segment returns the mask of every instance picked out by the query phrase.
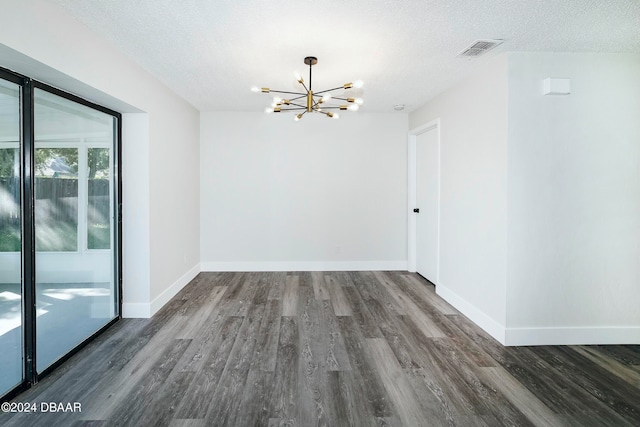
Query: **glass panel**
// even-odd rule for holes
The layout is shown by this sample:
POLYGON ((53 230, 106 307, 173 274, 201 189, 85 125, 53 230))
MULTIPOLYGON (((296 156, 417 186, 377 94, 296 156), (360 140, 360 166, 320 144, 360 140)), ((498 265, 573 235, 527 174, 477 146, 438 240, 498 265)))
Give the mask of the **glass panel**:
POLYGON ((36 235, 36 251, 77 251, 78 205, 78 148, 36 148, 35 154, 36 196, 35 204, 36 216, 36 227, 39 231, 36 235))
POLYGON ((9 145, 4 141, 0 143, 0 252, 20 252, 21 248, 21 231, 20 208, 20 179, 19 175, 20 165, 20 150, 17 148, 3 148, 9 145))
POLYGON ((37 371, 41 372, 114 318, 117 314, 112 237, 113 223, 113 175, 114 117, 42 90, 37 89, 33 92, 35 97, 36 201, 36 343, 37 371))
POLYGON ((16 85, 0 79, 0 395, 4 394, 23 381, 22 320, 21 251, 20 163, 20 111, 19 106, 20 88, 16 85))
POLYGON ((87 236, 88 242, 87 249, 109 249, 111 246, 111 232, 110 215, 112 210, 110 200, 110 157, 108 148, 88 148, 88 155, 88 224, 87 236))

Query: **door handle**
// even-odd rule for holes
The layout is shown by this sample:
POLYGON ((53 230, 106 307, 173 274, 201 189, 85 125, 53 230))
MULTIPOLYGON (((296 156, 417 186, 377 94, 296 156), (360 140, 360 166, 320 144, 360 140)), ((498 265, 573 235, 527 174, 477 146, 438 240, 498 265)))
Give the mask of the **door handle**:
POLYGON ((414 208, 413 211, 415 213, 419 213, 419 208, 414 208))

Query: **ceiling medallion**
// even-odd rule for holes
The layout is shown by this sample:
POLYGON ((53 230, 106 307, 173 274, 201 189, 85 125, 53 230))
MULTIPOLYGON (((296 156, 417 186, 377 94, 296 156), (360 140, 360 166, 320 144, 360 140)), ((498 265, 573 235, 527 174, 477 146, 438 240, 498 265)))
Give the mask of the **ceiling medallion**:
POLYGON ((325 115, 330 118, 339 119, 339 114, 330 110, 344 110, 357 111, 364 101, 360 98, 332 96, 331 91, 343 89, 361 88, 363 84, 360 80, 334 88, 315 92, 312 89, 312 66, 317 64, 317 58, 311 56, 304 58, 304 63, 309 65, 309 76, 308 87, 304 80, 299 74, 295 73, 295 77, 298 83, 304 88, 304 92, 295 92, 275 90, 268 88, 251 87, 253 92, 281 94, 290 97, 286 100, 279 96, 274 97, 272 105, 264 110, 268 113, 287 111, 293 111, 298 113, 294 116, 294 120, 298 121, 307 113, 320 113, 325 115))

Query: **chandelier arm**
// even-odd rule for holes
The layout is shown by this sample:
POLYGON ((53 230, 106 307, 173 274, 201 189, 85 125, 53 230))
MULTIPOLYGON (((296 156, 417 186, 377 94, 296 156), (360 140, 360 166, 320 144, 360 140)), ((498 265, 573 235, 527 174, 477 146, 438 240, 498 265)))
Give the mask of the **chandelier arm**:
POLYGON ((305 81, 298 81, 304 88, 307 93, 310 89, 311 88, 307 88, 307 87, 304 82, 305 81))
POLYGON ((334 99, 346 101, 349 101, 349 98, 333 97, 331 98, 334 99))
POLYGON ((301 105, 296 103, 290 102, 290 105, 295 105, 293 106, 300 107, 306 109, 306 106, 301 105))
POLYGON ((281 108, 281 111, 291 111, 306 110, 306 107, 300 107, 296 108, 281 108))
POLYGON ((315 92, 313 93, 316 94, 320 94, 331 91, 340 89, 344 89, 343 85, 338 87, 321 91, 315 92))
POLYGON ((305 97, 306 95, 306 93, 296 92, 284 91, 274 90, 270 90, 270 93, 278 93, 289 94, 300 95, 300 97, 305 97))
POLYGON ((293 98, 292 98, 288 101, 294 101, 299 99, 306 98, 307 95, 306 94, 293 98))

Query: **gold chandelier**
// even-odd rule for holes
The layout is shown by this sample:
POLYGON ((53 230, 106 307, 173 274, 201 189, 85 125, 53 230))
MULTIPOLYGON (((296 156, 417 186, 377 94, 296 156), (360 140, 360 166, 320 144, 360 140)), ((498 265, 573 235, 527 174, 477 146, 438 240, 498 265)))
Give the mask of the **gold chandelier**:
POLYGON ((294 120, 298 121, 307 113, 318 113, 325 114, 328 118, 339 119, 339 113, 330 110, 344 110, 357 111, 364 101, 360 98, 333 96, 330 92, 343 89, 361 88, 363 84, 360 80, 350 83, 346 83, 338 87, 315 92, 312 89, 312 66, 317 64, 317 58, 310 56, 304 58, 304 63, 309 66, 309 76, 308 87, 300 75, 295 72, 295 77, 298 83, 304 88, 304 92, 295 92, 276 90, 264 87, 262 88, 255 87, 250 88, 253 92, 272 93, 280 95, 289 96, 289 98, 285 99, 279 96, 274 97, 272 105, 264 110, 266 113, 289 111, 299 112, 294 116, 294 120))

